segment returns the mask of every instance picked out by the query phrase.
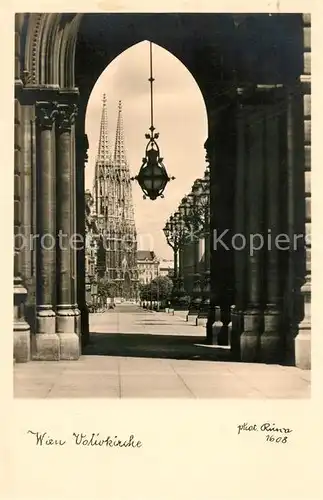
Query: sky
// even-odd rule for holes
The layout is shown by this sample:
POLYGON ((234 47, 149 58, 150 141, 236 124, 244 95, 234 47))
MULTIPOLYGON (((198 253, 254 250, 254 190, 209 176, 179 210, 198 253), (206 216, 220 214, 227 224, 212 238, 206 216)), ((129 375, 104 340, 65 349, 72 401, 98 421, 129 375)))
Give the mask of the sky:
MULTIPOLYGON (((207 117, 203 97, 193 77, 183 64, 169 52, 154 43, 153 50, 154 101, 154 124, 160 135, 158 143, 168 174, 177 178, 167 184, 163 197, 153 201, 143 198, 143 194, 137 182, 133 182, 133 199, 138 240, 138 249, 154 250, 160 258, 171 259, 173 255, 162 230, 168 218, 177 208, 182 198, 189 193, 195 179, 203 176, 206 165, 204 143, 207 137, 207 117)), ((86 189, 92 190, 93 184, 95 161, 98 148, 100 123, 102 108, 102 95, 106 92, 109 118, 110 144, 114 150, 118 102, 122 100, 125 144, 131 177, 139 172, 147 143, 144 134, 149 132, 150 120, 149 51, 149 42, 145 41, 135 45, 124 52, 111 62, 103 72, 94 86, 88 102, 85 124, 89 142, 89 159, 85 172, 86 189)))

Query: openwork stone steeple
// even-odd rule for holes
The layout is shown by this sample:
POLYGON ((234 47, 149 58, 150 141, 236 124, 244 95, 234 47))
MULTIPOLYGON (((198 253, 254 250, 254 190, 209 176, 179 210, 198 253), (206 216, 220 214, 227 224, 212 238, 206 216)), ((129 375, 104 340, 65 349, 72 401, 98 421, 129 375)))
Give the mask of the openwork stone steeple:
POLYGON ((112 167, 112 155, 109 143, 108 124, 107 99, 105 94, 103 94, 103 102, 101 118, 98 152, 95 167, 94 190, 93 194, 95 210, 97 214, 99 227, 104 230, 104 221, 107 216, 108 205, 107 204, 107 195, 109 187, 109 177, 112 167))
POLYGON ((107 101, 106 94, 103 94, 103 102, 101 119, 100 132, 98 152, 97 159, 97 163, 100 165, 105 165, 111 163, 111 153, 109 141, 108 130, 108 122, 107 101))
POLYGON ((116 131, 116 135, 114 153, 114 162, 117 168, 121 170, 127 170, 128 168, 126 156, 125 152, 124 137, 123 119, 122 110, 122 103, 123 102, 119 101, 118 108, 118 115, 116 131))

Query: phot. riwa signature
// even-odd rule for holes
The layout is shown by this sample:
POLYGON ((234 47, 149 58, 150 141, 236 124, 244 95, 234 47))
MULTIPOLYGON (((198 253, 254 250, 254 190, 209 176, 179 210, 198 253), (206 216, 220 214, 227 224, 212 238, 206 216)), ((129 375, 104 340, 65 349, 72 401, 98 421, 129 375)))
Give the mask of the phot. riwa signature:
POLYGON ((278 427, 275 423, 271 424, 270 422, 265 422, 259 426, 256 424, 250 424, 245 422, 242 424, 238 424, 237 427, 238 435, 244 431, 249 432, 266 432, 266 441, 270 442, 283 443, 288 443, 288 435, 294 431, 287 427, 278 427))

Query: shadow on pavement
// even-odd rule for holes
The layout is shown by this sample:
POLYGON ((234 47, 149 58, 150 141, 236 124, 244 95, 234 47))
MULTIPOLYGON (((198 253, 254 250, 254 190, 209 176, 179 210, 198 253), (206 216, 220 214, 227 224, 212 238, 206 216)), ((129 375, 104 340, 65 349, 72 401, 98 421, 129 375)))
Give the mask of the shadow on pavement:
POLYGON ((232 361, 230 349, 217 346, 211 346, 203 343, 204 339, 200 336, 153 335, 149 334, 125 333, 116 334, 112 333, 90 333, 90 342, 83 348, 83 355, 99 355, 129 357, 161 358, 191 360, 224 361, 232 361))

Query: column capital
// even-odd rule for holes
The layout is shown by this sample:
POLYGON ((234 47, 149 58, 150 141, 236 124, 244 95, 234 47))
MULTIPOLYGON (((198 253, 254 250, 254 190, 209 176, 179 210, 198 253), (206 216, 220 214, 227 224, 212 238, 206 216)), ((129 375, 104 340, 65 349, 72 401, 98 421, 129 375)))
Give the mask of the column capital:
POLYGON ((58 115, 57 124, 59 129, 62 130, 69 131, 75 122, 75 121, 77 114, 78 109, 76 104, 59 104, 58 107, 58 115))
POLYGON ((36 102, 36 116, 37 124, 42 128, 47 129, 51 129, 58 113, 57 102, 36 102))

